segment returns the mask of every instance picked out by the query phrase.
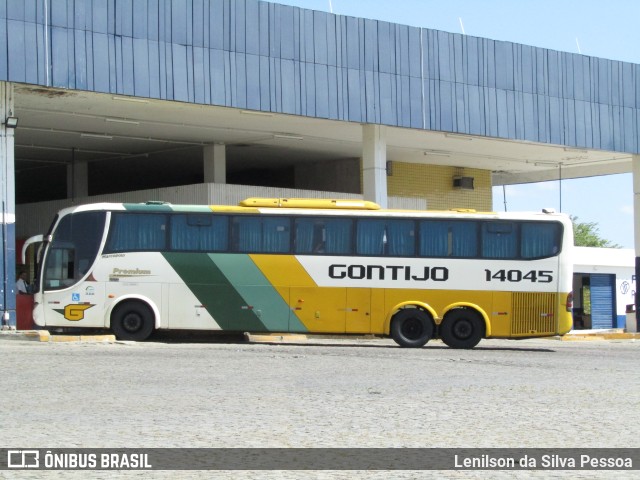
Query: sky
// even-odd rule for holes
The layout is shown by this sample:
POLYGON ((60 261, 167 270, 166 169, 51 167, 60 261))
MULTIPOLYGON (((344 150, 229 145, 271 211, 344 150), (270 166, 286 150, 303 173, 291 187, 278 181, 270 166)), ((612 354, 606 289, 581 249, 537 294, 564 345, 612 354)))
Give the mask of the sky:
MULTIPOLYGON (((534 46, 640 64, 640 0, 394 0, 277 0, 278 3, 340 14, 386 21, 408 25, 530 45, 534 46)), ((493 187, 493 208, 497 211, 505 211, 505 195, 507 211, 538 211, 543 208, 552 208, 577 217, 579 222, 596 222, 600 236, 623 248, 634 248, 632 175, 630 173, 578 179, 559 181, 493 187)))

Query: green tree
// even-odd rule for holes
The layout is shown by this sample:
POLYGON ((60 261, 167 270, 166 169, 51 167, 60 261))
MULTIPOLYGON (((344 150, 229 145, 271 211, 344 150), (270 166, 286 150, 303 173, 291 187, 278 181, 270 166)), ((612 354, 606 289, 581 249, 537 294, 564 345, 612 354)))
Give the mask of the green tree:
POLYGON ((570 216, 573 225, 574 237, 574 243, 576 246, 593 247, 620 248, 622 247, 620 245, 611 243, 609 240, 605 239, 600 236, 598 224, 595 222, 579 222, 578 217, 570 216))

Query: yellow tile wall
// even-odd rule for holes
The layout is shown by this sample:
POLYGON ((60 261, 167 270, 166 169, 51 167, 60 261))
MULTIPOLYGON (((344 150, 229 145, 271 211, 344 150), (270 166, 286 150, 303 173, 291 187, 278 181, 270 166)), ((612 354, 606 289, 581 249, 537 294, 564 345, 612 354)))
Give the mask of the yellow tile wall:
POLYGON ((414 197, 426 199, 428 210, 448 210, 454 208, 467 208, 479 211, 492 211, 492 195, 491 174, 488 170, 408 163, 393 161, 392 166, 392 175, 387 177, 387 190, 389 196, 414 197), (474 190, 453 189, 453 177, 458 175, 474 177, 474 190))

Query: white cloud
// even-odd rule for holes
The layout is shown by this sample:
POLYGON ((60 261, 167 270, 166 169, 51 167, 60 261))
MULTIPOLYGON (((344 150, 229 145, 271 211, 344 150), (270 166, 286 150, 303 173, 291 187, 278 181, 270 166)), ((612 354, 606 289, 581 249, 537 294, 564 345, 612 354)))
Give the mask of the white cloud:
POLYGON ((619 210, 620 212, 628 215, 633 215, 634 213, 634 209, 633 205, 624 205, 619 208, 619 210))

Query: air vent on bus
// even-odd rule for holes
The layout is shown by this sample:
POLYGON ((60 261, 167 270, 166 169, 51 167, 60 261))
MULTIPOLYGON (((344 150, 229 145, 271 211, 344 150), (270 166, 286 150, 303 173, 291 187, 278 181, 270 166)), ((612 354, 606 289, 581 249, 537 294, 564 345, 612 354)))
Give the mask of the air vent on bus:
POLYGON ((522 336, 546 334, 552 334, 556 332, 557 315, 556 308, 557 298, 555 293, 515 292, 512 296, 512 310, 513 314, 512 323, 512 336, 522 336))

